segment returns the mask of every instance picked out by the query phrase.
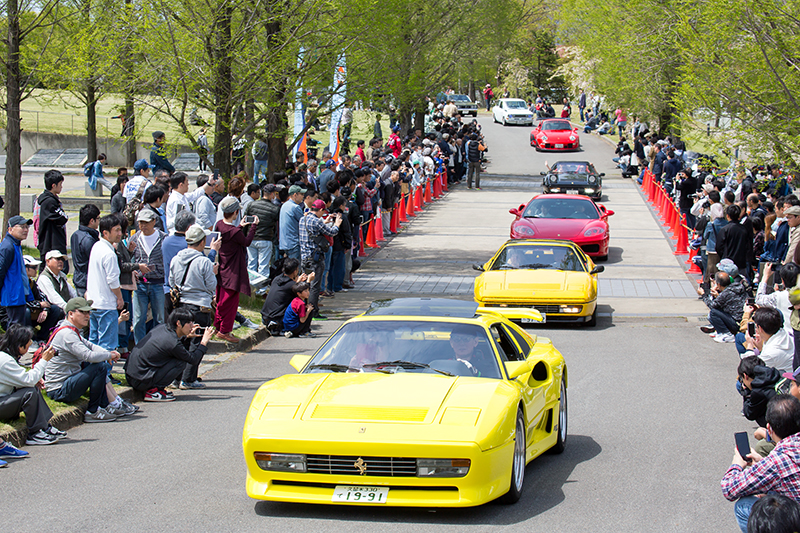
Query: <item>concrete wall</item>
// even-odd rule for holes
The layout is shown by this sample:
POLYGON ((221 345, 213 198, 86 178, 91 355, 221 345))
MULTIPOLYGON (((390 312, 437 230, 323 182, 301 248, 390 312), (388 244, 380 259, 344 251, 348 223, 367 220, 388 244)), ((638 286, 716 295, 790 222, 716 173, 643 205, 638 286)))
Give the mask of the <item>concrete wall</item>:
MULTIPOLYGON (((87 145, 86 136, 82 135, 72 135, 23 131, 21 141, 21 159, 23 163, 41 149, 76 149, 81 148, 86 149, 87 145)), ((118 167, 126 165, 126 157, 123 152, 124 144, 120 138, 108 138, 98 137, 97 142, 98 153, 105 153, 107 157, 107 166, 118 167)), ((137 142, 137 158, 144 158, 149 160, 151 143, 137 142)), ((180 145, 174 145, 169 159, 176 157, 179 153, 192 152, 190 146, 180 145)), ((6 154, 7 136, 5 129, 0 129, 0 155, 6 154)))

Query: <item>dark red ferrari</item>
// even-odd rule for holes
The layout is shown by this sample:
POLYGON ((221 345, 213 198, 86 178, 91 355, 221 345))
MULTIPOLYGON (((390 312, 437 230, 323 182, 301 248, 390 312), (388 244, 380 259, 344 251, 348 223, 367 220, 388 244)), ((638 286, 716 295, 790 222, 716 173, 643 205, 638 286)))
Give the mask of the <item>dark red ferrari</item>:
POLYGON ((529 203, 508 211, 517 218, 512 222, 510 234, 512 239, 559 239, 573 241, 588 255, 599 260, 607 260, 610 236, 608 218, 615 213, 611 210, 607 210, 602 204, 597 204, 591 199, 585 196, 561 194, 540 194, 531 199, 529 203))
POLYGON ((539 122, 535 128, 531 131, 530 138, 530 143, 537 151, 541 150, 556 151, 576 151, 580 149, 580 141, 577 127, 573 128, 569 121, 565 119, 546 119, 539 122))

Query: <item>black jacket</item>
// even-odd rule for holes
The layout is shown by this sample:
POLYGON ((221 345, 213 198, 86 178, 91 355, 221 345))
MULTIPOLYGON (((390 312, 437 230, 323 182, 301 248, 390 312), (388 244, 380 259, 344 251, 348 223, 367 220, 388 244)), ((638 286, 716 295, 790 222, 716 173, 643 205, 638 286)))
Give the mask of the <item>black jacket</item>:
POLYGON ((99 232, 86 226, 80 225, 71 237, 71 251, 73 262, 74 271, 73 276, 73 283, 76 288, 86 289, 87 284, 88 266, 91 250, 94 244, 99 241, 99 232))
POLYGON ((295 295, 291 288, 296 282, 283 273, 275 277, 272 283, 267 297, 261 311, 263 325, 269 325, 270 320, 282 325, 285 310, 289 306, 295 295))
POLYGON ((126 375, 140 381, 146 381, 151 380, 159 369, 176 359, 195 365, 199 363, 208 349, 199 343, 189 352, 183 342, 177 336, 174 329, 170 328, 168 324, 162 324, 155 327, 137 345, 130 354, 124 366, 126 375))
POLYGON ((352 234, 351 225, 349 221, 349 213, 344 213, 341 209, 337 209, 332 212, 335 213, 342 213, 343 222, 339 227, 339 231, 333 238, 333 251, 338 252, 349 251, 352 245, 352 234))
POLYGON ((755 366, 755 376, 751 384, 752 389, 749 391, 743 387, 744 395, 742 413, 749 420, 755 421, 762 427, 766 427, 765 415, 768 402, 776 395, 775 385, 781 378, 780 372, 776 368, 761 366, 755 366))
POLYGON ((730 259, 741 269, 746 267, 751 255, 753 242, 752 223, 749 232, 745 224, 735 223, 729 223, 720 230, 718 234, 715 248, 720 260, 725 259, 730 259))
POLYGON ((67 253, 67 245, 66 224, 68 219, 57 196, 49 191, 45 191, 38 196, 38 202, 40 206, 39 217, 39 244, 38 248, 43 258, 49 250, 58 250, 65 254, 67 253))
POLYGON ((681 192, 679 200, 679 208, 683 211, 688 211, 693 205, 693 198, 689 195, 695 194, 697 189, 697 180, 692 176, 678 182, 677 189, 681 192))
POLYGON ((259 222, 255 232, 254 240, 259 240, 272 241, 275 237, 280 215, 280 207, 276 205, 269 200, 261 198, 247 205, 244 212, 244 216, 255 215, 259 217, 259 222))

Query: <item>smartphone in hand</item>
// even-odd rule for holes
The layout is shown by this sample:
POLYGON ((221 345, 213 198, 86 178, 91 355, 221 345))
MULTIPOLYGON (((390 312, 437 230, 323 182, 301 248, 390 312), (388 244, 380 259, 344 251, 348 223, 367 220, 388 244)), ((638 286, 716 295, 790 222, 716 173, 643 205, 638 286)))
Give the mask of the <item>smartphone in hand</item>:
POLYGON ((746 432, 738 432, 734 434, 736 446, 738 452, 743 459, 749 462, 748 456, 750 453, 750 449, 748 436, 746 432))
POLYGON ((755 338, 756 333, 756 329, 755 328, 756 324, 754 322, 750 321, 749 323, 748 321, 748 333, 751 338, 755 338))

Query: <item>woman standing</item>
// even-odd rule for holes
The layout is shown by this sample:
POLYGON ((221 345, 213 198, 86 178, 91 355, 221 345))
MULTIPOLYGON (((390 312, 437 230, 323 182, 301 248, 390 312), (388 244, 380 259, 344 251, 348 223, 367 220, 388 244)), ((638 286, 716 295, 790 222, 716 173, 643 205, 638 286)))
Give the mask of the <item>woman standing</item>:
POLYGON ((216 336, 221 339, 228 342, 239 342, 238 338, 230 335, 239 305, 240 294, 250 295, 250 283, 247 268, 248 257, 247 248, 252 243, 259 220, 257 216, 253 215, 253 222, 238 226, 235 222, 239 216, 240 208, 240 203, 235 197, 229 196, 221 200, 219 208, 224 218, 216 223, 214 230, 219 232, 222 242, 219 252, 219 264, 216 294, 217 306, 214 321, 214 326, 217 331, 216 336))
MULTIPOLYGON (((26 445, 42 445, 51 444, 62 438, 67 434, 51 426, 49 422, 53 415, 37 386, 43 377, 49 361, 55 354, 55 350, 50 346, 44 351, 41 358, 30 371, 26 371, 18 362, 20 356, 26 353, 32 342, 33 329, 19 324, 12 324, 0 339, 0 420, 16 418, 21 412, 25 412, 28 431, 26 445)), ((9 443, 0 439, 0 459, 27 457, 28 452, 18 449, 9 443)), ((0 460, 0 466, 6 466, 6 461, 0 460)))

